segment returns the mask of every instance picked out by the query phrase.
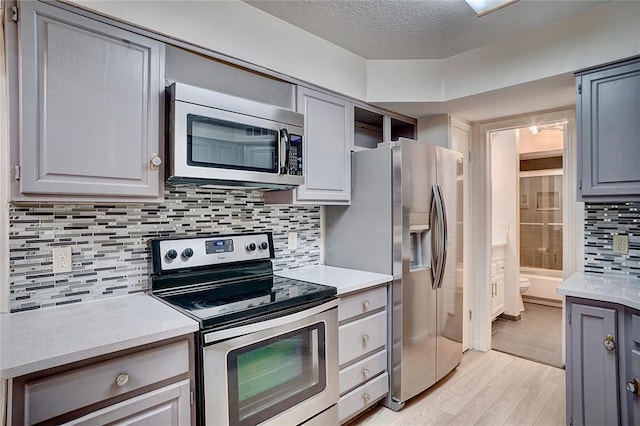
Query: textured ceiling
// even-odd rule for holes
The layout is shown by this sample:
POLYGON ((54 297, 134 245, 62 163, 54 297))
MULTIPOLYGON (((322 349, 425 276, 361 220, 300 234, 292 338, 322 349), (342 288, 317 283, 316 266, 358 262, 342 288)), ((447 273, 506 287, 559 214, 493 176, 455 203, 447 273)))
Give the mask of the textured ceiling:
POLYGON ((463 0, 243 0, 248 4, 367 59, 444 59, 479 47, 524 33, 567 18, 608 2, 592 0, 522 0, 479 18, 463 0))

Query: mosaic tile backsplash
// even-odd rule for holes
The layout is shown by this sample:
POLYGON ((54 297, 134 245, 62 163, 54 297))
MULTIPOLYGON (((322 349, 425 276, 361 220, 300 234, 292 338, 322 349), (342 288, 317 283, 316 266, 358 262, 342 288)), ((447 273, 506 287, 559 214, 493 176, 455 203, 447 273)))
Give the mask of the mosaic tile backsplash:
POLYGON ((214 234, 266 231, 273 232, 275 255, 273 263, 276 271, 317 264, 320 256, 320 209, 316 206, 265 206, 260 191, 209 189, 191 186, 167 186, 165 190, 165 201, 158 205, 66 205, 50 204, 10 207, 10 309, 14 312, 111 296, 148 291, 151 263, 148 240, 152 238, 171 236, 204 236, 214 234), (53 275, 52 247, 58 245, 71 245, 73 272, 53 275), (298 248, 292 251, 287 248, 288 232, 298 232, 298 248))
POLYGON ((640 278, 640 202, 628 202, 616 204, 599 204, 586 203, 585 208, 585 272, 624 275, 640 278), (612 243, 613 235, 629 235, 629 251, 628 255, 613 254, 612 243))

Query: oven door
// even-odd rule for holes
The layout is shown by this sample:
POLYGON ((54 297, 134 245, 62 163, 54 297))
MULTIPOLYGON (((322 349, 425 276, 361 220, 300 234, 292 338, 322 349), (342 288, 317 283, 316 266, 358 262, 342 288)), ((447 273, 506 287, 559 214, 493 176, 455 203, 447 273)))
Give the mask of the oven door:
POLYGON ((250 325, 205 334, 203 352, 204 395, 205 417, 206 425, 255 425, 260 423, 289 424, 299 424, 337 403, 339 397, 338 378, 337 313, 337 300, 297 313, 250 325))

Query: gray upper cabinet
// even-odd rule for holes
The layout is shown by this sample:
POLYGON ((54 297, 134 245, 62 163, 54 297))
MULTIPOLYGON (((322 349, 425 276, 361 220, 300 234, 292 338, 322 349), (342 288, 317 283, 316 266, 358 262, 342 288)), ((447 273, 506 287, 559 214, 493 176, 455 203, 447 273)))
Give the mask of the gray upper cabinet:
POLYGON ((300 86, 297 87, 297 111, 304 114, 304 137, 303 152, 304 184, 293 190, 283 191, 271 191, 264 194, 265 204, 293 204, 338 205, 349 204, 351 199, 351 152, 354 134, 353 113, 353 105, 347 100, 300 86))
POLYGON ((305 184, 296 189, 294 202, 308 202, 320 204, 349 204, 351 195, 351 163, 350 154, 353 141, 353 107, 348 101, 302 87, 298 87, 298 111, 305 115, 304 130, 305 134, 304 157, 305 184))
POLYGON ((579 172, 578 178, 579 192, 584 199, 607 201, 625 201, 640 200, 640 137, 640 58, 579 73, 576 75, 577 101, 579 172))
POLYGON ((163 166, 157 167, 162 161, 162 122, 164 91, 164 47, 162 43, 48 4, 22 1, 18 26, 18 48, 21 62, 19 99, 21 129, 18 143, 13 146, 19 150, 19 168, 15 169, 12 199, 16 201, 44 200, 71 201, 162 201, 163 166))

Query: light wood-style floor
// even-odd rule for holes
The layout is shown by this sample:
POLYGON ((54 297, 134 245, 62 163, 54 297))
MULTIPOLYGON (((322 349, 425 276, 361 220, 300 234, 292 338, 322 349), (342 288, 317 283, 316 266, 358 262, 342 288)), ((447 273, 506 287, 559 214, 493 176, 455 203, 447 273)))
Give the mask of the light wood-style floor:
POLYGON ((449 425, 489 425, 493 426, 506 425, 539 425, 544 426, 565 425, 565 371, 560 369, 496 351, 483 352, 466 351, 459 367, 446 377, 438 384, 410 400, 402 410, 395 412, 380 405, 364 413, 348 426, 449 425))

